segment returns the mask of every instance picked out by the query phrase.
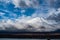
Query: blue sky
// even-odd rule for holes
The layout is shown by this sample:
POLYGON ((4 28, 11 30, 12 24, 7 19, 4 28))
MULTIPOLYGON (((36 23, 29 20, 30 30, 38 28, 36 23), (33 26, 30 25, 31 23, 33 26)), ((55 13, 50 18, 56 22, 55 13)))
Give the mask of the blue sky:
MULTIPOLYGON (((18 17, 20 15, 21 16, 23 14, 27 16, 31 16, 36 10, 40 10, 40 12, 44 12, 44 13, 47 13, 49 7, 48 7, 48 4, 45 1, 42 1, 42 0, 38 0, 39 3, 37 3, 38 4, 38 6, 40 6, 43 7, 43 9, 42 8, 38 8, 38 7, 37 8, 34 8, 34 7, 19 8, 19 7, 14 8, 16 5, 13 4, 13 3, 10 2, 10 3, 5 3, 4 2, 2 3, 2 2, 0 2, 1 5, 0 5, 0 9, 2 9, 2 10, 7 10, 10 11, 14 13, 17 14, 18 17), (24 13, 21 13, 21 10, 25 10, 25 12, 24 13), (48 7, 48 8, 45 7, 48 7), (4 6, 5 5, 5 6, 4 6)), ((6 15, 5 16, 8 16, 9 14, 6 13, 6 15)), ((35 4, 34 4, 35 5, 35 4)), ((12 14, 12 13, 11 14, 12 14)))
MULTIPOLYGON (((59 14, 60 16, 60 8, 59 4, 60 6, 60 1, 58 0, 53 0, 55 1, 49 0, 0 0, 0 25, 1 29, 0 30, 8 30, 4 28, 7 27, 8 28, 13 27, 12 30, 14 28, 18 29, 18 30, 22 29, 26 29, 32 31, 30 30, 34 31, 32 30, 39 31, 54 31, 58 29, 60 29, 59 25, 60 26, 59 22, 60 23, 59 19, 60 21, 59 16, 60 18, 59 14), (29 28, 29 25, 33 27, 31 28, 29 28), (16 25, 15 26, 15 24, 16 24, 16 25), (53 28, 53 26, 54 26, 54 27, 53 28), (57 26, 57 27, 56 28, 56 26, 57 26), (42 28, 43 27, 45 28, 42 28)), ((10 29, 10 30, 11 30, 11 29, 10 29)))
MULTIPOLYGON (((25 16, 30 16, 34 13, 36 9, 32 8, 25 8, 27 9, 23 8, 25 9, 17 8, 13 8, 16 6, 14 4, 10 3, 5 5, 7 6, 5 7, 2 5, 0 6, 1 12, 7 13, 4 15, 9 17, 9 15, 8 13, 3 11, 3 10, 7 10, 13 12, 11 13, 10 14, 14 13, 17 14, 18 17, 19 15, 22 16, 22 14, 27 15, 25 16), (21 10, 25 10, 25 12, 23 13, 21 13, 21 10)), ((4 4, 4 3, 3 2, 3 4, 4 4)))

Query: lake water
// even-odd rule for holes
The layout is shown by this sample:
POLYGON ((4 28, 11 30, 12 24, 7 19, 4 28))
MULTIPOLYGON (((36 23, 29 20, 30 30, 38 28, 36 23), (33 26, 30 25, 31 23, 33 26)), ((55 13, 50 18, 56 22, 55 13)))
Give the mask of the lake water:
MULTIPOLYGON (((0 38, 0 40, 48 40, 46 39, 15 39, 11 38, 13 39, 9 38, 0 38)), ((60 39, 50 39, 53 40, 60 40, 60 39)))

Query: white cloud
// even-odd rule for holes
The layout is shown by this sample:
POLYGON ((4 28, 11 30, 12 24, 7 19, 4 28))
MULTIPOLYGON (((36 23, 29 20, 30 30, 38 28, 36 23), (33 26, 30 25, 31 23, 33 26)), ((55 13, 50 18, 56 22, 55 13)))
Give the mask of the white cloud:
MULTIPOLYGON (((6 27, 8 30, 8 28, 13 27, 12 29, 17 28, 15 29, 17 30, 24 29, 34 31, 34 30, 37 31, 41 31, 39 32, 45 31, 43 32, 48 31, 54 31, 58 29, 60 29, 59 25, 60 26, 59 24, 58 26, 58 23, 53 20, 49 20, 42 18, 44 17, 40 17, 37 15, 33 14, 33 16, 24 16, 26 15, 21 16, 16 19, 12 20, 10 19, 6 19, 5 21, 5 19, 0 22, 0 25, 1 29, 0 30, 6 30, 6 27), (28 27, 32 26, 31 28, 28 27), (55 24, 56 24, 56 25, 55 26, 55 24), (31 26, 29 26, 29 25, 30 25, 31 26), (57 27, 56 28, 56 26, 57 26, 57 27)), ((50 10, 52 16, 53 13, 57 14, 55 13, 59 12, 59 10, 57 11, 51 11, 50 10)), ((50 14, 50 13, 48 14, 49 16, 50 14)), ((5 11, 8 12, 10 11, 5 11)), ((12 31, 14 30, 11 30, 11 32, 12 31)), ((13 15, 14 15, 14 14, 13 13, 13 15)), ((9 30, 10 30, 10 29, 9 29, 9 30)))
MULTIPOLYGON (((34 18, 32 18, 30 19, 29 17, 25 17, 21 19, 15 19, 15 21, 8 19, 7 21, 3 21, 3 19, 0 24, 2 25, 2 30, 6 30, 5 27, 9 28, 11 26, 15 28, 20 30, 21 29, 25 29, 28 30, 26 29, 31 30, 33 31, 35 28, 35 31, 52 31, 56 30, 57 27, 50 26, 51 24, 50 25, 48 19, 47 22, 49 23, 46 23, 46 22, 42 20, 43 19, 38 17, 34 18), (32 29, 28 27, 33 26, 32 27, 32 29), (3 26, 4 25, 6 26, 3 26), (30 25, 31 26, 29 26, 29 25, 30 25)), ((13 30, 12 29, 12 31, 13 31, 13 30)))
POLYGON ((21 13, 25 13, 26 10, 21 10, 21 13))
POLYGON ((12 1, 10 0, 0 0, 0 2, 9 3, 12 1))
POLYGON ((0 16, 2 16, 6 14, 2 12, 1 13, 0 11, 0 16))
POLYGON ((3 16, 6 14, 9 14, 9 16, 13 16, 15 19, 17 16, 18 15, 10 11, 6 10, 0 9, 1 10, 0 15, 1 16, 5 19, 10 17, 3 16))
POLYGON ((29 7, 38 8, 39 4, 37 0, 12 0, 12 2, 15 6, 16 7, 20 7, 18 8, 23 7, 29 7))
POLYGON ((19 4, 20 0, 12 0, 12 1, 15 6, 15 7, 19 7, 19 4))
POLYGON ((53 15, 53 14, 58 15, 60 12, 60 8, 56 9, 53 8, 48 11, 48 16, 53 15), (57 11, 56 12, 56 10, 57 10, 57 11))

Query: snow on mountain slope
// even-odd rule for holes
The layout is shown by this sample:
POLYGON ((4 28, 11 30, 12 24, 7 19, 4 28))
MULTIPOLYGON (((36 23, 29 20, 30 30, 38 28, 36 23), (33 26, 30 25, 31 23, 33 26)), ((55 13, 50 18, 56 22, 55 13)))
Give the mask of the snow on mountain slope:
POLYGON ((33 18, 33 19, 27 21, 27 22, 29 25, 32 25, 34 27, 38 28, 41 25, 42 21, 39 17, 33 18), (37 26, 37 27, 36 26, 37 26))
MULTIPOLYGON (((27 24, 31 26, 32 26, 32 30, 35 29, 37 31, 53 31, 57 29, 53 27, 56 27, 52 24, 56 24, 52 22, 54 21, 51 22, 42 18, 37 17, 35 18, 34 18, 30 20, 27 21, 27 24)), ((29 27, 29 26, 28 25, 28 27, 29 27)))

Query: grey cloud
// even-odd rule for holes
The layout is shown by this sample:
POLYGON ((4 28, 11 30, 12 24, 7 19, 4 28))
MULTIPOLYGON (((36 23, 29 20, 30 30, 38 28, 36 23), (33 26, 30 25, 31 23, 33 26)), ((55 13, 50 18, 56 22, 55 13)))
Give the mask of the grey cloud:
POLYGON ((55 9, 55 10, 52 14, 47 17, 48 20, 55 20, 56 22, 60 22, 60 8, 56 9, 58 10, 55 9))

